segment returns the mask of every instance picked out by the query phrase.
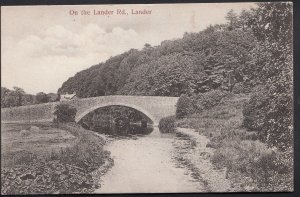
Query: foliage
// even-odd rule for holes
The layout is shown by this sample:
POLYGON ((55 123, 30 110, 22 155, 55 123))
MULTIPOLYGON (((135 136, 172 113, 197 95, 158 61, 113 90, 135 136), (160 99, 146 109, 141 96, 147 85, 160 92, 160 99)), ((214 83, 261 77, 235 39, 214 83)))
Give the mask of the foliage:
MULTIPOLYGON (((232 182, 233 191, 293 191, 293 152, 292 148, 285 151, 269 147, 258 138, 265 135, 255 131, 250 132, 242 127, 244 105, 249 102, 249 96, 242 94, 240 95, 236 94, 230 97, 227 97, 220 103, 209 109, 205 109, 191 116, 177 121, 177 125, 181 127, 194 128, 199 133, 208 137, 210 141, 206 146, 215 149, 211 159, 212 163, 218 168, 225 170, 227 178, 232 182)), ((253 117, 251 109, 258 106, 255 106, 249 109, 250 118, 256 119, 258 117, 253 117)), ((258 89, 256 98, 259 99, 262 93, 258 89)), ((260 106, 262 109, 261 115, 264 113, 264 107, 260 106)), ((252 98, 251 96, 250 103, 253 103, 252 98)))
POLYGON ((196 112, 200 112, 205 109, 209 109, 219 104, 222 100, 230 95, 227 91, 215 90, 208 92, 207 93, 194 95, 192 98, 194 102, 194 106, 196 110, 196 112))
MULTIPOLYGON (((244 83, 243 75, 246 69, 242 69, 252 57, 250 52, 256 45, 256 41, 250 28, 246 28, 242 29, 237 26, 228 31, 228 25, 215 25, 197 33, 185 33, 182 39, 170 40, 163 41, 159 46, 150 46, 146 44, 142 50, 132 49, 122 54, 112 57, 105 62, 95 65, 88 69, 82 71, 67 80, 58 91, 58 93, 76 92, 79 97, 87 97, 120 94, 133 95, 179 96, 182 94, 195 94, 207 92, 216 89, 228 89, 229 82, 228 73, 232 71, 232 83, 239 82, 244 83)), ((248 23, 245 18, 244 23, 248 23)))
POLYGON ((58 153, 54 153, 49 156, 46 160, 59 160, 69 164, 73 164, 79 167, 84 169, 88 172, 95 170, 104 163, 106 158, 109 156, 109 152, 104 150, 103 146, 105 142, 102 138, 93 134, 89 134, 86 130, 74 124, 75 125, 63 125, 59 127, 66 130, 67 130, 79 138, 78 143, 72 147, 63 149, 58 153))
POLYGON ((30 105, 38 103, 45 103, 51 101, 55 101, 57 96, 56 94, 52 93, 47 94, 43 93, 38 93, 38 95, 37 96, 41 98, 36 98, 36 96, 34 95, 25 93, 25 92, 22 88, 14 87, 13 90, 3 87, 1 87, 1 108, 14 107, 26 105, 30 105))
POLYGON ((1 87, 1 107, 10 107, 21 106, 25 97, 25 93, 23 89, 18 87, 14 87, 13 90, 10 90, 4 87, 1 87))
POLYGON ((259 41, 257 48, 264 49, 263 53, 257 53, 258 50, 253 51, 254 55, 253 62, 258 62, 258 65, 260 65, 261 71, 258 75, 264 84, 265 90, 261 90, 261 98, 254 94, 250 102, 245 108, 245 120, 244 125, 250 129, 254 129, 259 125, 258 127, 264 135, 264 141, 268 143, 271 146, 275 146, 283 150, 289 149, 292 145, 293 137, 293 119, 293 100, 292 71, 292 7, 291 3, 260 3, 258 8, 254 11, 252 28, 255 35, 259 41), (263 59, 259 59, 262 55, 263 59), (263 103, 263 108, 260 107, 263 103))
POLYGON ((56 120, 55 121, 64 123, 67 122, 75 122, 75 118, 77 111, 77 109, 73 106, 65 103, 61 103, 55 106, 55 108, 54 115, 56 116, 56 120))
POLYGON ((187 95, 183 95, 179 98, 176 109, 176 118, 180 119, 186 117, 195 113, 199 113, 204 110, 209 109, 219 104, 222 100, 230 95, 227 91, 215 90, 204 93, 194 94, 189 96, 187 95))
POLYGON ((178 100, 176 108, 176 118, 180 119, 185 117, 190 114, 192 114, 194 110, 193 106, 193 102, 191 98, 186 95, 181 95, 179 99, 178 100))
POLYGON ((265 122, 265 112, 267 103, 269 102, 267 96, 266 98, 267 91, 263 88, 265 87, 261 87, 256 89, 257 91, 254 92, 251 97, 249 101, 245 106, 243 110, 243 114, 244 118, 243 122, 243 126, 251 130, 255 130, 259 132, 260 132, 260 136, 265 137, 266 137, 266 133, 262 133, 263 125, 265 122))
POLYGON ((239 173, 243 175, 243 177, 250 177, 245 184, 251 185, 251 191, 267 191, 290 191, 293 186, 293 180, 290 176, 293 174, 293 170, 290 159, 292 158, 292 154, 287 156, 287 162, 284 157, 282 152, 276 152, 273 150, 268 148, 265 144, 258 141, 246 140, 235 140, 233 141, 223 141, 222 148, 218 148, 211 159, 217 166, 225 166, 229 173, 239 173))
POLYGON ((158 126, 160 131, 163 133, 174 133, 176 130, 176 120, 174 116, 170 116, 168 117, 162 118, 160 121, 158 126))
POLYGON ((42 92, 40 92, 36 94, 35 100, 36 104, 45 103, 49 102, 50 101, 50 97, 46 94, 42 92))
POLYGON ((233 28, 237 27, 238 21, 238 16, 234 11, 232 8, 227 14, 225 17, 229 22, 229 29, 233 29, 233 28))
POLYGON ((72 164, 68 164, 62 163, 58 161, 50 161, 48 162, 40 162, 29 165, 19 167, 9 168, 2 168, 1 171, 2 190, 2 194, 40 194, 69 193, 87 191, 92 190, 94 182, 90 174, 86 174, 83 169, 76 166, 72 164))

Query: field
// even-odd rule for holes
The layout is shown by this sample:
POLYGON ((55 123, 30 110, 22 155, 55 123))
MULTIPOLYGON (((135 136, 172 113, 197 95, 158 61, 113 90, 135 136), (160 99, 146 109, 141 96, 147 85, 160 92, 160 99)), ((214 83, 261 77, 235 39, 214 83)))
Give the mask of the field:
POLYGON ((25 124, 1 124, 1 158, 3 158, 1 164, 4 168, 5 167, 13 165, 18 164, 13 162, 17 162, 21 163, 23 161, 17 161, 16 158, 26 154, 30 154, 35 155, 39 158, 41 158, 51 154, 53 152, 59 152, 62 148, 71 147, 75 145, 78 140, 79 139, 67 131, 58 128, 54 128, 48 123, 43 124, 33 125, 25 124))
POLYGON ((100 187, 99 180, 102 174, 110 168, 113 164, 109 151, 103 150, 104 140, 90 131, 84 129, 75 124, 68 123, 57 126, 50 124, 2 124, 1 127, 2 136, 1 141, 1 183, 2 187, 1 194, 48 194, 67 193, 90 192, 100 187))

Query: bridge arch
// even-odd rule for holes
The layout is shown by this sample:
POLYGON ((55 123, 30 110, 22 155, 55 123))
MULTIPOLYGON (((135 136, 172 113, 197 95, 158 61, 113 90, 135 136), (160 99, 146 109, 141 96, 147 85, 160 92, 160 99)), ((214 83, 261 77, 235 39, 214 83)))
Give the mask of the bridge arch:
POLYGON ((105 103, 101 103, 88 108, 80 112, 77 112, 76 117, 75 115, 75 120, 77 123, 85 116, 91 112, 97 109, 110 106, 122 106, 131 108, 136 110, 142 113, 148 117, 152 121, 154 126, 157 126, 158 124, 158 122, 152 114, 147 110, 142 107, 130 103, 118 102, 109 102, 105 103))

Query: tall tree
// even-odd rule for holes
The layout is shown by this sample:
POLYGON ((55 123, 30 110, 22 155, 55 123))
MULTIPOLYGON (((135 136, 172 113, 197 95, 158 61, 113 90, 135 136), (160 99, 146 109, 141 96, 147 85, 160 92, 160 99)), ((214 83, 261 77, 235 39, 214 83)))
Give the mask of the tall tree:
POLYGON ((237 26, 238 22, 238 16, 234 11, 232 8, 227 14, 225 17, 229 22, 230 28, 231 29, 233 29, 237 26))

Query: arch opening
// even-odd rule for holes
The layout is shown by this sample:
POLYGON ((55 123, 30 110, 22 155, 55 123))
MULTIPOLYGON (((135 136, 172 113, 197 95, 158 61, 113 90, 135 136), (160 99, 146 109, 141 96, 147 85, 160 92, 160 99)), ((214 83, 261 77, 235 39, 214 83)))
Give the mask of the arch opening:
POLYGON ((143 114, 151 120, 153 125, 154 125, 158 124, 156 120, 153 115, 146 110, 138 106, 131 104, 122 103, 118 102, 111 102, 104 104, 96 105, 87 109, 82 112, 80 112, 76 115, 75 120, 77 123, 83 118, 90 113, 98 109, 106 107, 117 106, 125 107, 133 109, 143 114))
POLYGON ((95 131, 101 133, 112 135, 142 135, 151 133, 153 129, 153 124, 154 122, 151 116, 152 115, 148 115, 141 110, 131 107, 118 104, 110 105, 95 106, 79 114, 78 114, 76 122, 77 122, 87 129, 95 131))

